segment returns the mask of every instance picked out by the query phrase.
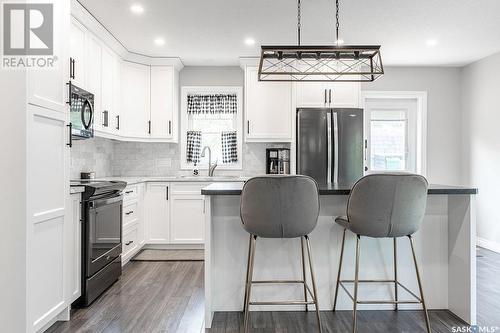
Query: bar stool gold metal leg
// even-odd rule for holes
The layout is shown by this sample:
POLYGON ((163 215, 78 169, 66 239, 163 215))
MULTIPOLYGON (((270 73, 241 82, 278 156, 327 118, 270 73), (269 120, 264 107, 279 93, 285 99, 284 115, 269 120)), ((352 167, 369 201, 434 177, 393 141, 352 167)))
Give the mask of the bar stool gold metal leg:
POLYGON ((248 250, 247 263, 246 277, 245 284, 245 290, 243 306, 243 311, 241 312, 245 313, 246 306, 247 300, 247 289, 246 287, 248 283, 249 277, 249 273, 250 259, 251 249, 252 235, 250 235, 249 238, 248 250))
POLYGON ((424 296, 421 279, 417 261, 414 246, 413 239, 411 235, 408 236, 408 237, 410 241, 411 248, 416 272, 418 284, 419 286, 420 296, 423 308, 425 319, 427 331, 429 333, 431 333, 431 329, 429 319, 427 308, 425 302, 424 296))
MULTIPOLYGON (((302 268, 303 275, 304 291, 304 299, 306 303, 307 303, 308 299, 307 293, 306 278, 305 259, 304 239, 301 237, 300 238, 301 244, 301 248, 302 268)), ((305 304, 305 311, 308 312, 308 305, 309 304, 305 304)))
POLYGON ((358 297, 357 299, 358 294, 359 274, 359 268, 360 246, 360 237, 358 234, 356 237, 356 258, 355 271, 354 290, 353 311, 353 323, 352 332, 355 333, 357 332, 357 309, 358 297))
POLYGON ((253 270, 255 255, 256 241, 257 237, 252 235, 251 237, 250 246, 250 252, 249 269, 247 282, 246 289, 246 296, 247 294, 245 307, 244 328, 244 333, 248 333, 249 317, 249 306, 251 295, 251 288, 253 276, 253 270))
POLYGON ((346 232, 346 228, 344 228, 341 246, 341 250, 339 264, 337 279, 335 291, 334 300, 333 311, 337 310, 336 309, 337 300, 339 287, 340 283, 341 272, 343 259, 344 249, 345 240, 346 232))
POLYGON ((316 285, 316 280, 313 267, 313 263, 312 259, 311 248, 309 238, 306 234, 304 237, 306 241, 307 246, 308 258, 310 267, 310 271, 312 283, 314 297, 314 301, 316 310, 316 314, 318 323, 318 328, 320 333, 322 332, 322 331, 319 308, 318 301, 318 297, 316 285))
POLYGON ((394 278, 395 298, 395 302, 396 300, 395 307, 395 311, 399 310, 398 309, 398 302, 397 304, 398 298, 398 283, 397 264, 397 239, 395 238, 393 238, 393 243, 394 259, 393 257, 394 263, 394 278))

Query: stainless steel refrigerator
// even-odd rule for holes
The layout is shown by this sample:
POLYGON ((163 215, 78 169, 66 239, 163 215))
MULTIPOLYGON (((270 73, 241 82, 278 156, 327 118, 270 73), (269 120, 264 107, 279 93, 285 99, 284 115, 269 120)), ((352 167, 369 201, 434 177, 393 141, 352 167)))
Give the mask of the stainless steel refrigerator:
POLYGON ((331 183, 350 185, 363 176, 363 170, 364 166, 363 155, 364 144, 363 139, 363 110, 355 108, 298 108, 297 112, 296 131, 296 150, 297 154, 296 173, 311 176, 320 184, 331 183))

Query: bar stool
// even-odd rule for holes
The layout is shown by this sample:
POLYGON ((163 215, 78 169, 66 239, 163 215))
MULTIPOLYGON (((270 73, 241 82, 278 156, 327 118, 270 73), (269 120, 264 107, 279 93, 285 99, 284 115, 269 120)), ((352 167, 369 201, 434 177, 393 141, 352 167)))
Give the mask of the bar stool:
POLYGON ((422 304, 424 313, 427 332, 431 333, 430 323, 424 297, 421 279, 417 262, 412 236, 419 228, 424 216, 426 205, 428 183, 423 176, 412 174, 395 173, 393 174, 374 174, 363 177, 352 187, 347 206, 347 217, 337 217, 334 221, 344 228, 334 301, 333 311, 335 311, 339 287, 340 285, 353 301, 353 321, 352 332, 357 332, 357 304, 394 304, 397 311, 398 304, 407 303, 422 304), (361 236, 376 238, 393 238, 394 280, 359 280, 359 264, 361 236), (398 281, 397 272, 397 245, 395 240, 400 237, 409 237, 420 295, 420 298, 398 281), (394 283, 395 299, 391 301, 382 301, 370 300, 362 301, 358 300, 358 284, 364 282, 383 282, 394 283), (356 235, 356 259, 354 280, 340 280, 346 231, 348 229, 356 235), (417 300, 398 300, 398 285, 411 295, 417 300), (351 295, 345 286, 344 283, 354 283, 354 295, 351 295))
POLYGON ((320 316, 318 305, 316 283, 313 267, 310 243, 308 235, 316 226, 319 213, 319 196, 317 184, 311 177, 296 175, 298 176, 275 176, 255 177, 248 180, 244 185, 241 196, 240 214, 244 229, 250 234, 244 302, 244 333, 248 332, 249 320, 249 305, 306 305, 315 304, 319 333, 321 329, 320 316), (253 272, 257 237, 266 238, 300 238, 301 244, 302 280, 258 281, 253 281, 253 272), (304 290, 304 300, 280 301, 269 301, 263 302, 251 301, 252 284, 303 284, 304 290), (304 241, 307 245, 307 252, 312 285, 312 293, 306 281, 304 241), (309 294, 312 300, 307 300, 309 294))

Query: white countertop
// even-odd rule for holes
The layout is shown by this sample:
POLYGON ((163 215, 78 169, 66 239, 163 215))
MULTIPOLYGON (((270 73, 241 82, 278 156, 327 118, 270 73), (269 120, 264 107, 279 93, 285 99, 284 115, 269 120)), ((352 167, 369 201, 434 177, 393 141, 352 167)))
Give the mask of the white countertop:
POLYGON ((115 176, 111 177, 106 177, 91 179, 94 181, 123 181, 128 183, 126 184, 133 184, 145 182, 243 182, 247 180, 252 177, 244 176, 215 176, 211 177, 205 176, 170 176, 156 177, 146 176, 126 177, 115 176))

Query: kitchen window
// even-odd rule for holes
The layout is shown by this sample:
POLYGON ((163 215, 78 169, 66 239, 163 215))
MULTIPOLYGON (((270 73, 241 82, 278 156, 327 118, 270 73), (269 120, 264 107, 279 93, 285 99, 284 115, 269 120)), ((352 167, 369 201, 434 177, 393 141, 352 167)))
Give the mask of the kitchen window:
POLYGON ((426 93, 365 92, 365 137, 366 141, 365 160, 365 170, 369 172, 396 172, 401 171, 424 174, 425 152, 424 146, 425 138, 425 110, 424 105, 426 93))
POLYGON ((202 158, 201 154, 203 147, 209 146, 212 154, 212 163, 217 162, 219 169, 241 169, 242 151, 242 87, 183 87, 181 93, 182 97, 181 138, 181 168, 186 169, 194 169, 195 165, 199 169, 206 169, 208 165, 208 153, 202 158))

